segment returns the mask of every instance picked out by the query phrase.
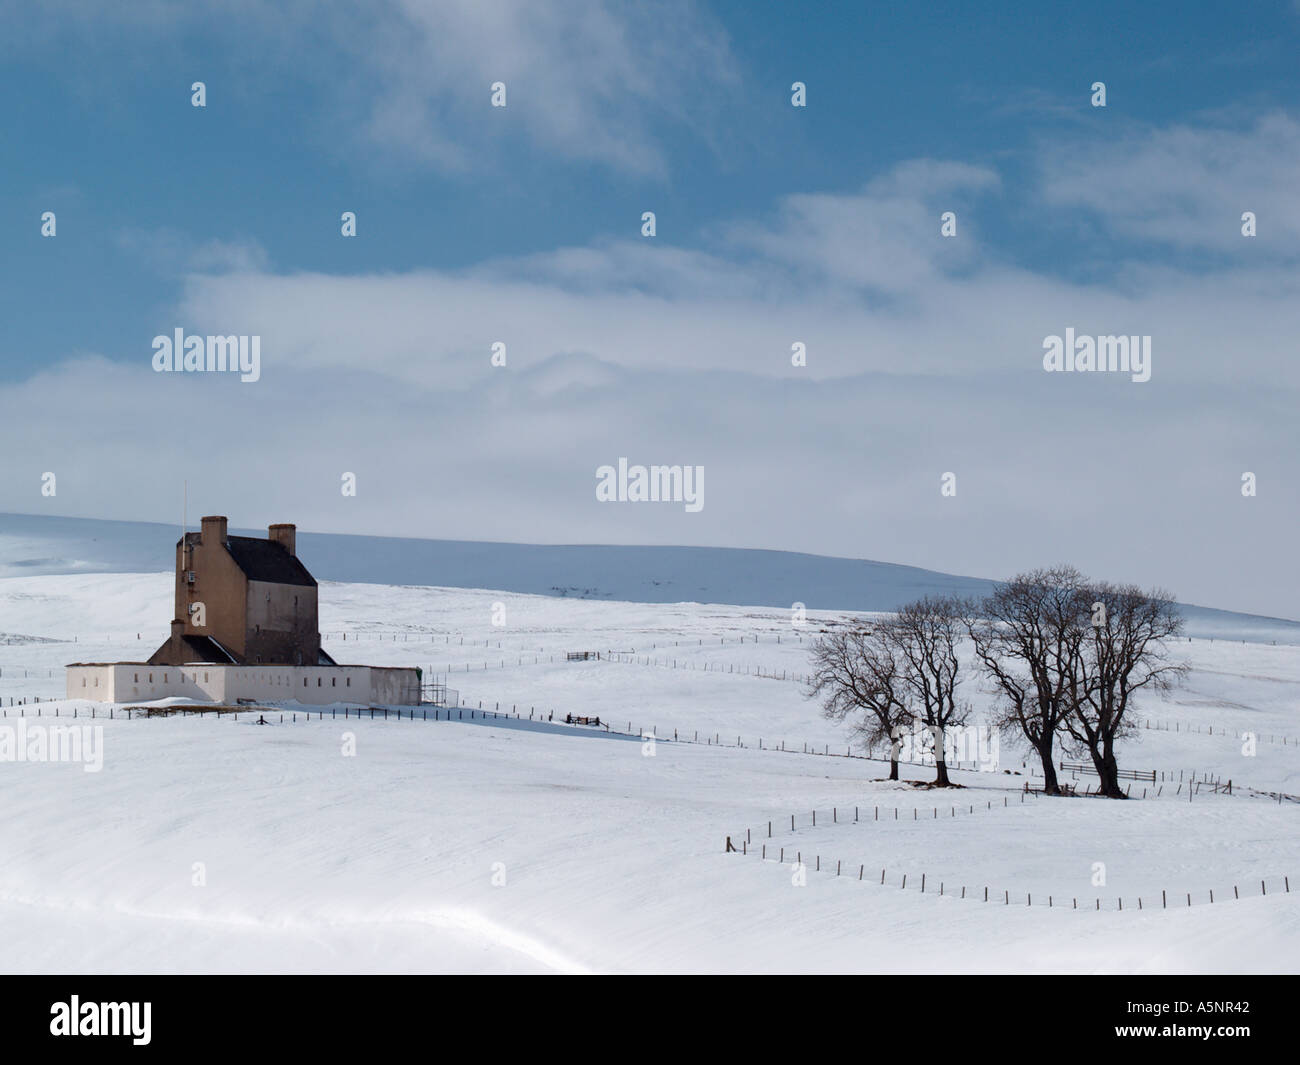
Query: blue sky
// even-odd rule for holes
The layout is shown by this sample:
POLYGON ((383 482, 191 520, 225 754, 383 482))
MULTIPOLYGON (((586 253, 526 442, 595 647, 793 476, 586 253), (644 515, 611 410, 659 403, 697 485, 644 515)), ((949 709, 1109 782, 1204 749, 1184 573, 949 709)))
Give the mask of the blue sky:
POLYGON ((1162 583, 1199 602, 1295 616, 1297 326, 1300 7, 1288 0, 1213 11, 1211 5, 1063 5, 662 3, 96 4, 56 0, 40 7, 0 2, 1 196, 9 237, 0 256, 0 412, 19 446, 0 473, 4 510, 170 520, 184 476, 200 504, 246 526, 287 519, 320 530, 514 540, 702 543, 848 554, 996 577, 1028 564, 1069 560, 1107 577, 1162 583), (1065 328, 1153 335, 1155 372, 1147 385, 1044 376, 1040 340, 1065 328), (619 457, 707 466, 710 500, 701 515, 594 503, 594 468, 619 457), (257 385, 152 374, 150 339, 176 328, 263 336, 264 380, 257 385), (1260 496, 1243 501, 1236 487, 1242 470, 1259 473, 1260 496), (511 365, 493 374, 485 350, 507 340, 511 365), (359 472, 358 497, 339 498, 338 470, 359 472), (958 238, 939 239, 940 211, 958 212, 958 238), (958 471, 958 497, 939 499, 938 475, 958 471), (809 344, 806 371, 788 366, 791 341, 809 344), (339 236, 340 211, 358 212, 358 237, 339 236), (61 471, 56 498, 38 494, 44 470, 61 471), (1240 236, 1241 211, 1259 213, 1259 237, 1240 236), (487 106, 493 80, 507 82, 508 107, 487 106), (808 108, 789 106, 794 80, 808 84, 808 108), (638 235, 643 210, 657 212, 657 237, 638 235), (58 237, 40 237, 44 210, 57 212, 58 237), (1090 85, 1105 81, 1108 107, 1089 106, 1090 85), (189 106, 193 81, 206 82, 207 108, 189 106))

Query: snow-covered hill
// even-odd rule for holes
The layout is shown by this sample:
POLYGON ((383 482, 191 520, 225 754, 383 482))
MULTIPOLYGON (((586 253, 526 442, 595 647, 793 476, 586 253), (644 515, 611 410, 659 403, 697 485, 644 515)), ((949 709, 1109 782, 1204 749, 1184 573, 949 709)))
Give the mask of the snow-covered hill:
MULTIPOLYGON (((789 609, 795 602, 819 610, 888 611, 925 594, 982 595, 993 582, 888 563, 777 551, 663 546, 539 545, 323 534, 299 531, 298 552, 318 579, 357 583, 491 589, 548 596, 661 604, 685 602, 739 604, 789 609)), ((171 571, 179 529, 169 525, 0 513, 0 576, 171 571)), ((1190 636, 1300 644, 1300 622, 1231 612, 1198 606, 1185 606, 1190 636)), ((265 530, 230 530, 234 533, 264 537, 265 530)))
MULTIPOLYGON (((322 587, 322 626, 330 652, 343 661, 420 665, 448 678, 466 706, 454 721, 307 716, 292 703, 265 728, 248 718, 102 719, 105 707, 61 699, 65 661, 143 657, 160 641, 171 606, 170 574, 89 574, 0 578, 0 629, 57 641, 0 643, 0 726, 68 724, 103 726, 103 770, 64 764, 0 763, 0 931, 5 969, 24 971, 458 971, 1139 972, 1296 971, 1300 948, 1300 805, 1265 793, 1300 794, 1300 657, 1294 647, 1194 639, 1181 646, 1194 670, 1174 698, 1142 702, 1143 728, 1120 748, 1121 766, 1160 774, 1133 802, 1021 797, 1033 763, 1004 742, 997 772, 957 772, 958 791, 936 793, 881 781, 884 764, 842 757, 848 740, 802 693, 808 638, 832 614, 812 614, 807 630, 792 627, 788 609, 582 600, 492 591, 329 582, 322 587), (551 714, 597 715, 630 736, 537 720, 551 714), (1234 781, 1233 794, 1186 793, 1192 775, 1234 781), (621 657, 569 663, 567 650, 621 651, 621 657), (521 717, 482 719, 480 709, 521 717), (746 853, 725 853, 727 836, 746 853)), ((988 699, 974 683, 966 691, 982 716, 988 699)), ((932 772, 912 765, 903 776, 924 781, 932 772)))

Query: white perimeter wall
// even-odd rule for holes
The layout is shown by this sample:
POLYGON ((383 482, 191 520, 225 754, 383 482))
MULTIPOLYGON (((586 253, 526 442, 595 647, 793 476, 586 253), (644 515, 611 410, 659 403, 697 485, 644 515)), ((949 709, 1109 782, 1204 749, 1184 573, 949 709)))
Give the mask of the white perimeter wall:
POLYGON ((316 705, 347 702, 370 702, 388 705, 417 705, 419 700, 418 675, 414 668, 354 666, 241 666, 206 664, 159 666, 129 663, 68 665, 67 669, 67 697, 117 703, 179 697, 230 704, 241 698, 265 702, 294 700, 300 703, 316 705))

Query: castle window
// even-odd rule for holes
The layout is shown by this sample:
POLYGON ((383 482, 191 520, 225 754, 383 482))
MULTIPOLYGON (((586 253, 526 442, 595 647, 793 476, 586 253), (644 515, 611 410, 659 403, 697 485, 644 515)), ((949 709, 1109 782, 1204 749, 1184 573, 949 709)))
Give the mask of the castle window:
POLYGON ((318 679, 318 687, 322 687, 322 680, 319 676, 318 679))
POLYGON ((332 678, 332 687, 336 687, 336 678, 332 678))
POLYGON ((148 673, 148 681, 151 685, 153 682, 153 677, 152 673, 148 673))
POLYGON ((134 677, 134 682, 138 684, 139 678, 139 674, 135 672, 134 677))
POLYGON ((346 679, 346 685, 344 686, 350 687, 350 682, 351 678, 349 677, 347 678, 346 679))
POLYGON ((308 686, 308 678, 304 676, 304 686, 308 686))
POLYGON ((82 688, 86 687, 86 679, 83 675, 82 680, 82 688))

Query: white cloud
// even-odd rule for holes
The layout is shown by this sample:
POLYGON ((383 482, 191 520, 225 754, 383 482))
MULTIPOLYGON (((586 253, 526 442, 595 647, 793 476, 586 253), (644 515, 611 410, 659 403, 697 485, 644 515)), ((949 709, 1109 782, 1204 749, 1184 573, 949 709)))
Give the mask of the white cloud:
POLYGON ((235 271, 191 274, 179 305, 118 362, 82 358, 0 390, 0 424, 22 444, 22 460, 0 468, 0 488, 11 509, 167 519, 159 499, 185 477, 210 510, 242 509, 248 525, 290 514, 306 528, 531 541, 710 543, 840 553, 994 576, 1028 565, 1066 560, 1109 577, 1167 584, 1192 601, 1290 615, 1300 564, 1292 543, 1300 505, 1287 487, 1300 436, 1294 415, 1300 382, 1291 338, 1300 334, 1300 278, 1277 262, 1127 268, 1106 285, 1074 283, 992 261, 978 239, 950 252, 939 242, 935 199, 993 194, 995 174, 928 162, 892 171, 853 196, 795 196, 778 207, 775 220, 735 224, 704 251, 629 240, 481 264, 473 269, 353 277, 275 273, 251 260, 235 271), (708 499, 700 516, 653 506, 601 506, 594 501, 594 469, 618 457, 706 466, 708 499), (191 331, 263 336, 261 382, 152 373, 150 339, 179 325, 191 331), (1041 341, 1071 325, 1083 332, 1153 335, 1152 381, 1043 374, 1041 341), (1259 475, 1260 497, 1242 499, 1238 479, 1247 469, 1259 475), (57 500, 38 496, 42 471, 60 474, 57 500), (958 497, 944 500, 937 489, 943 471, 958 473, 958 497), (508 368, 489 367, 489 344, 508 342, 508 368), (359 474, 357 499, 338 493, 341 472, 359 474), (808 368, 790 367, 790 343, 808 344, 808 368))
POLYGON ((470 152, 496 139, 521 136, 546 151, 573 159, 599 161, 629 172, 660 174, 667 168, 654 127, 661 120, 682 124, 710 115, 710 97, 737 82, 736 68, 720 25, 690 2, 650 6, 583 0, 539 4, 518 0, 471 0, 434 4, 404 0, 394 5, 382 38, 387 48, 377 53, 367 45, 362 60, 369 63, 379 86, 378 101, 369 119, 369 134, 380 146, 418 154, 441 166, 466 164, 470 152), (507 85, 507 109, 489 107, 489 86, 499 80, 507 85))
POLYGON ((130 55, 148 56, 146 42, 227 41, 240 63, 240 82, 224 87, 232 95, 248 91, 247 83, 282 77, 311 86, 323 102, 317 117, 322 135, 343 155, 369 157, 379 148, 385 163, 412 162, 453 173, 522 158, 531 147, 555 158, 602 164, 624 173, 662 178, 670 170, 661 140, 668 131, 709 142, 718 129, 721 104, 739 85, 739 70, 720 22, 694 0, 670 0, 652 5, 614 0, 374 0, 362 5, 323 5, 311 0, 239 0, 216 6, 169 0, 107 4, 84 0, 52 0, 37 7, 0 1, 0 48, 20 49, 28 62, 39 49, 61 64, 70 39, 81 49, 107 47, 113 33, 130 38, 130 55), (498 80, 507 83, 507 108, 490 107, 490 86, 498 80))
POLYGON ((145 351, 131 364, 84 358, 0 391, 0 422, 23 441, 20 459, 0 469, 0 488, 9 510, 168 521, 183 478, 195 510, 233 511, 252 527, 289 515, 304 528, 453 538, 556 542, 690 543, 779 548, 874 558, 989 576, 1064 558, 1105 576, 1168 584, 1191 601, 1289 614, 1300 573, 1290 531, 1300 515, 1286 486, 1298 440, 1287 397, 1225 383, 1216 388, 1134 386, 1115 381, 984 375, 959 381, 869 374, 820 382, 677 370, 628 370, 576 356, 556 356, 534 367, 515 367, 471 392, 403 388, 360 365, 266 375, 256 386, 198 375, 153 374, 145 351), (595 469, 621 456, 637 461, 700 464, 707 469, 705 510, 695 516, 674 507, 601 505, 594 499, 595 469), (1260 475, 1261 498, 1244 501, 1236 489, 1245 468, 1260 475), (938 480, 944 471, 957 472, 958 496, 942 499, 938 480), (342 497, 339 478, 344 471, 358 474, 358 496, 342 497), (58 497, 39 494, 44 471, 58 474, 58 497))
POLYGON ((989 169, 945 161, 915 160, 904 163, 867 185, 860 195, 794 195, 784 199, 776 225, 768 227, 751 224, 732 226, 729 234, 734 243, 756 249, 772 262, 782 262, 813 273, 821 282, 897 292, 916 289, 936 282, 947 272, 969 263, 972 223, 958 212, 958 238, 944 238, 940 232, 940 214, 969 204, 975 195, 998 188, 999 177, 989 169))
POLYGON ((119 247, 137 257, 155 270, 165 274, 184 273, 219 274, 230 272, 264 272, 270 270, 270 259, 264 247, 254 239, 245 237, 230 240, 210 239, 202 240, 176 229, 165 227, 150 229, 127 227, 116 233, 116 241, 119 247))
POLYGON ((1182 125, 1161 129, 1135 129, 1106 143, 1092 140, 1046 146, 1039 156, 1044 196, 1048 204, 1083 208, 1095 214, 1113 235, 1189 249, 1209 249, 1246 256, 1271 255, 1293 259, 1300 255, 1300 201, 1295 194, 1296 173, 1300 172, 1300 124, 1288 114, 1278 112, 1228 125, 1182 125), (1259 237, 1252 239, 1241 236, 1241 214, 1247 210, 1257 213, 1259 237))

